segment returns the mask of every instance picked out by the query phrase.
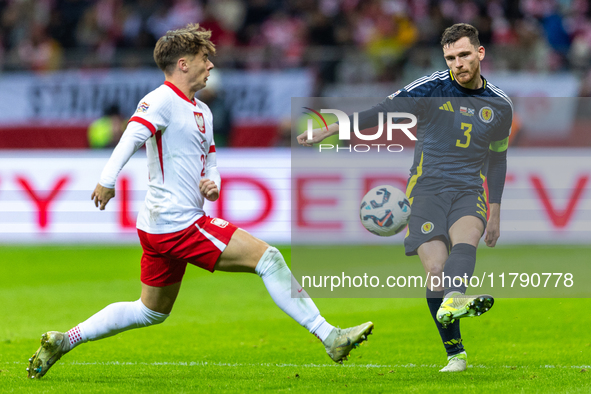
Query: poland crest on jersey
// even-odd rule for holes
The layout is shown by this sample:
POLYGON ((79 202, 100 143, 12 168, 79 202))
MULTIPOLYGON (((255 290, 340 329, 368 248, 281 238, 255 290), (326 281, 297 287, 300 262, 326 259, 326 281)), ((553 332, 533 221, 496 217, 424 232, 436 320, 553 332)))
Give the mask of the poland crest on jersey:
POLYGON ((200 132, 204 134, 206 133, 204 119, 203 114, 198 112, 194 112, 195 119, 197 124, 197 126, 200 132))

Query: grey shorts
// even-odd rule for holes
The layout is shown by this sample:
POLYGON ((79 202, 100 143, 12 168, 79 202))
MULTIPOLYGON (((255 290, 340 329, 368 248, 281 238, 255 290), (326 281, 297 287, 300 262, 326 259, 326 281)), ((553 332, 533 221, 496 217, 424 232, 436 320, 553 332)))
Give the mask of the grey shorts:
POLYGON ((450 246, 449 229, 460 218, 466 216, 475 216, 482 220, 485 228, 487 224, 487 209, 485 197, 479 193, 469 192, 446 192, 433 195, 423 195, 413 197, 411 204, 411 214, 407 232, 404 243, 405 247, 405 252, 407 256, 416 255, 420 245, 436 237, 440 236, 444 238, 449 250, 450 246))

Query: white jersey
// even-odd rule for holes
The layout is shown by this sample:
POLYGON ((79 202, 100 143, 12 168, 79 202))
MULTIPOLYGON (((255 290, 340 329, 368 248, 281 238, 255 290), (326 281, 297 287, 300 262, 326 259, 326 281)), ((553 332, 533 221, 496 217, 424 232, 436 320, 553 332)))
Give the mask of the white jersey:
POLYGON ((208 106, 196 99, 190 100, 172 83, 166 82, 142 99, 124 134, 101 176, 101 185, 114 188, 115 178, 132 153, 145 141, 146 145, 149 175, 148 190, 144 205, 140 211, 137 221, 137 228, 151 234, 169 233, 185 229, 204 214, 203 206, 204 198, 199 189, 199 183, 202 178, 212 179, 220 188, 220 181, 215 162, 215 146, 213 137, 212 114, 208 106), (133 143, 133 150, 125 146, 133 143), (120 154, 119 150, 125 150, 124 154, 120 154))

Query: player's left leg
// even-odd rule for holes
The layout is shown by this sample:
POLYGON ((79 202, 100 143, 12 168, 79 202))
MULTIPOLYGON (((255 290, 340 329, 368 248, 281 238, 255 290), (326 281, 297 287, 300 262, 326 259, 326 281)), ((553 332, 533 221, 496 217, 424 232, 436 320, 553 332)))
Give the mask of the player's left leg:
POLYGON ((80 344, 109 337, 128 330, 162 323, 168 317, 180 288, 180 282, 166 287, 154 287, 142 284, 142 294, 139 300, 132 302, 118 302, 109 305, 78 325, 66 332, 50 331, 43 334, 41 340, 41 346, 29 360, 29 364, 27 369, 29 378, 39 378, 45 375, 50 368, 65 354, 80 344))
POLYGON ((449 233, 452 244, 451 252, 445 264, 444 270, 445 276, 450 278, 450 285, 444 289, 444 299, 437 313, 437 319, 445 326, 455 320, 463 317, 478 316, 488 311, 494 303, 493 297, 489 295, 478 295, 466 296, 466 286, 473 274, 475 266, 477 245, 484 231, 484 224, 480 217, 470 215, 459 218, 450 228, 449 233))
POLYGON ((278 250, 239 228, 233 234, 230 241, 216 263, 215 269, 221 271, 257 273, 262 279, 269 293, 279 308, 320 339, 325 346, 328 354, 336 362, 341 362, 347 358, 351 350, 366 339, 373 329, 373 323, 369 322, 355 327, 341 330, 329 324, 321 314, 312 300, 294 278, 283 257, 278 250), (298 291, 296 297, 292 298, 292 287, 298 291))
MULTIPOLYGON (((118 302, 109 305, 86 320, 65 333, 54 331, 49 331, 42 335, 41 346, 29 360, 29 365, 27 369, 29 378, 41 378, 65 354, 80 344, 92 340, 97 340, 115 335, 126 330, 162 323, 168 317, 180 289, 182 279, 187 262, 183 261, 175 261, 160 255, 154 248, 167 235, 150 235, 139 231, 140 238, 143 250, 142 261, 142 291, 140 300, 132 302, 118 302)), ((174 233, 171 242, 176 243, 178 239, 174 233)))

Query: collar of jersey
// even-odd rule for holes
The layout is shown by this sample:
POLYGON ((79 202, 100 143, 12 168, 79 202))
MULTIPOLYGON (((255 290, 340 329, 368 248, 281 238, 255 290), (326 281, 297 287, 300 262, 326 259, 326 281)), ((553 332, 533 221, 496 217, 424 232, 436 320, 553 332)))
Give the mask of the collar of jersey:
POLYGON ((179 97, 188 102, 194 105, 196 105, 195 99, 191 100, 189 100, 185 94, 177 87, 175 85, 168 81, 165 81, 164 84, 165 85, 171 88, 179 97))
POLYGON ((457 89, 466 94, 471 95, 478 95, 484 92, 486 88, 487 82, 485 78, 481 75, 481 80, 482 78, 483 83, 482 87, 478 89, 470 89, 462 87, 455 79, 451 70, 449 70, 450 78, 452 82, 452 83, 457 89))

